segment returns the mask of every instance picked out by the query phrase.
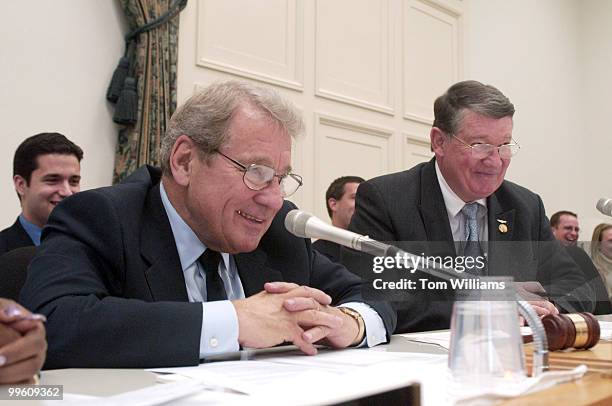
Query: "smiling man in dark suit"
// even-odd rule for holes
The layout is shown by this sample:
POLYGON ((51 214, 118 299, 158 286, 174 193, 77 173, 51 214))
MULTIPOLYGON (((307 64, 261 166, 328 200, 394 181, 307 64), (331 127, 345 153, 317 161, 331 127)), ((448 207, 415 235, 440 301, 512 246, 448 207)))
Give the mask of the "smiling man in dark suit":
POLYGON ((302 131, 303 122, 296 110, 273 91, 236 82, 215 83, 192 97, 174 113, 162 143, 162 170, 144 166, 120 185, 84 192, 58 205, 44 231, 46 237, 37 257, 32 262, 22 298, 26 306, 46 315, 49 347, 46 367, 142 367, 195 365, 202 358, 243 348, 266 348, 290 341, 307 354, 316 354, 316 342, 338 348, 363 345, 372 346, 386 341, 395 324, 395 314, 386 303, 364 303, 360 291, 360 280, 344 268, 313 251, 309 241, 292 236, 283 228, 284 215, 295 206, 283 199, 296 191, 303 181, 291 169, 291 139, 302 131))
POLYGON ((41 133, 30 137, 23 141, 16 150, 13 162, 13 180, 22 211, 13 225, 0 232, 0 254, 22 247, 39 245, 42 229, 46 223, 53 208, 62 200, 80 190, 80 162, 83 157, 83 150, 60 133, 41 133))
MULTIPOLYGON (((481 258, 483 266, 475 266, 469 271, 477 276, 513 276, 520 292, 526 295, 539 314, 557 313, 557 305, 566 309, 589 310, 594 306, 591 293, 576 265, 554 240, 540 197, 526 189, 504 179, 508 166, 520 147, 512 137, 514 106, 497 88, 474 81, 463 81, 452 86, 434 104, 435 119, 429 136, 435 157, 406 171, 382 176, 361 184, 357 192, 356 209, 349 229, 377 240, 392 242, 409 247, 414 254, 444 258, 481 258)), ((427 290, 419 287, 405 294, 402 300, 397 300, 398 322, 396 332, 417 331, 448 328, 455 294, 452 289, 427 290)), ((372 273, 372 258, 343 251, 343 260, 351 269, 369 279, 368 272, 372 273)))

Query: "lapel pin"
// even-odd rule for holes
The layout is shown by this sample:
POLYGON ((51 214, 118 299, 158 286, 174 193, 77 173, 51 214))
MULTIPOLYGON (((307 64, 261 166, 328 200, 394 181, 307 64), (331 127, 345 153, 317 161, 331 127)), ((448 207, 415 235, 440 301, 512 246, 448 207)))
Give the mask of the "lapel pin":
POLYGON ((503 234, 507 233, 508 231, 507 221, 499 219, 496 220, 500 223, 498 227, 499 232, 503 234))

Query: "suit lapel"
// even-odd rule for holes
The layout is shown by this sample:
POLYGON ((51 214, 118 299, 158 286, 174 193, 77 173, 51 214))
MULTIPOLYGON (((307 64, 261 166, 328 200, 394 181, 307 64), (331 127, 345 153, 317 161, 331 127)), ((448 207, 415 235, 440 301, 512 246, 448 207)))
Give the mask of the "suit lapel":
POLYGON ((488 213, 488 226, 489 248, 489 264, 488 271, 490 276, 500 276, 509 274, 507 268, 510 262, 511 247, 510 246, 514 230, 514 225, 515 209, 505 209, 500 203, 495 194, 493 194, 487 199, 488 213))
POLYGON ((183 273, 171 228, 161 200, 159 183, 150 189, 147 198, 143 215, 143 224, 141 232, 141 254, 152 265, 144 272, 154 301, 187 301, 188 299, 183 273))
POLYGON ((426 233, 426 240, 431 244, 435 244, 431 247, 433 255, 456 255, 455 247, 453 242, 453 238, 444 201, 435 170, 435 160, 432 159, 428 164, 423 167, 421 178, 421 202, 418 206, 426 233))
POLYGON ((9 235, 7 239, 9 243, 8 245, 9 249, 6 251, 23 246, 29 246, 34 245, 34 243, 29 235, 23 227, 18 217, 14 224, 9 228, 9 235))
POLYGON ((265 252, 259 249, 251 253, 236 254, 234 257, 246 298, 263 290, 263 286, 266 282, 279 281, 284 281, 282 274, 278 271, 268 267, 265 264, 267 257, 265 252))

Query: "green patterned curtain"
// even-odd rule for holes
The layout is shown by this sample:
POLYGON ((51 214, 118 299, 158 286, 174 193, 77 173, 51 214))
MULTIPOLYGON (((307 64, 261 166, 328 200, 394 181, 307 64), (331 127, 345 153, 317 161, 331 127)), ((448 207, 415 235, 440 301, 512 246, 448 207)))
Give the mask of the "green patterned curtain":
MULTIPOLYGON (((179 18, 177 13, 164 23, 139 34, 132 42, 130 75, 136 79, 137 107, 136 124, 124 126, 119 132, 116 152, 113 182, 118 183, 144 163, 159 166, 161 138, 165 132, 167 123, 176 107, 176 82, 179 18)), ((177 0, 120 0, 132 33, 167 13, 171 7, 176 7, 177 0)), ((177 2, 184 8, 186 0, 177 2)))

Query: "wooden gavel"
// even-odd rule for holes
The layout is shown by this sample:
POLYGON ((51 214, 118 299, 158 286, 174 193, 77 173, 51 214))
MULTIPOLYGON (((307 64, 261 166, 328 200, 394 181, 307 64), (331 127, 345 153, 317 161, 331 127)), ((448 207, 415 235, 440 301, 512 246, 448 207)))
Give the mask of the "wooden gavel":
POLYGON ((567 348, 586 349, 590 348, 596 345, 600 337, 600 326, 598 320, 590 313, 583 312, 583 313, 560 314, 544 316, 541 320, 546 332, 549 350, 553 351, 558 350, 562 350, 567 348))

